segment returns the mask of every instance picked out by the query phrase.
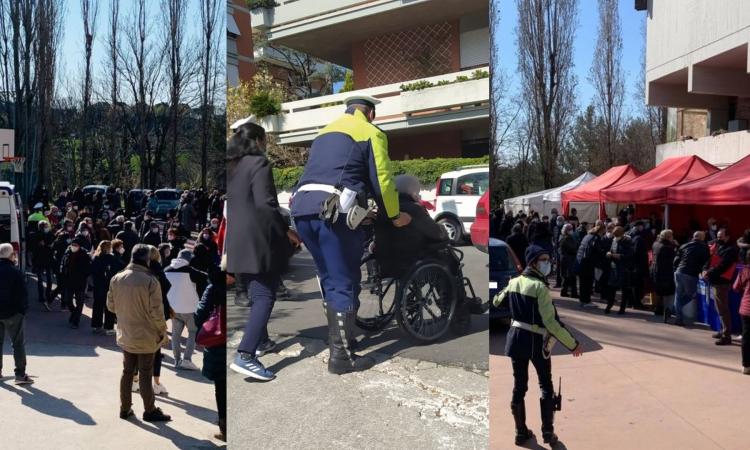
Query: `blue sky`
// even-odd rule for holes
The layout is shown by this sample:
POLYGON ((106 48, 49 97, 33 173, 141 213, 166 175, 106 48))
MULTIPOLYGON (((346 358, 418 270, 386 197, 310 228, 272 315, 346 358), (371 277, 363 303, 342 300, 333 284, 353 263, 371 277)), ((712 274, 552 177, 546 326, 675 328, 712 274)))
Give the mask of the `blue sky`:
MULTIPOLYGON (((621 21, 623 46, 622 57, 622 66, 626 74, 625 86, 626 90, 625 101, 627 115, 634 114, 638 107, 634 95, 635 88, 640 76, 643 45, 642 27, 646 19, 646 13, 635 11, 633 0, 619 0, 619 12, 621 21)), ((575 56, 575 72, 578 80, 577 95, 578 108, 583 109, 592 102, 594 91, 588 77, 597 37, 598 17, 598 2, 594 0, 578 0, 578 27, 574 46, 575 56)), ((508 95, 514 96, 518 91, 516 40, 515 30, 517 22, 516 0, 492 0, 500 2, 500 26, 496 27, 493 44, 500 47, 499 62, 495 62, 495 66, 500 68, 508 83, 508 95)))
MULTIPOLYGON (((61 45, 58 57, 58 79, 64 82, 59 85, 60 92, 64 94, 66 90, 65 81, 77 83, 74 88, 79 89, 84 59, 83 36, 83 23, 80 0, 64 0, 65 9, 61 45)), ((102 77, 106 55, 106 41, 108 36, 110 0, 94 0, 98 5, 98 11, 92 60, 93 73, 96 80, 102 77)), ((201 25, 199 6, 199 0, 186 0, 187 4, 186 19, 186 35, 185 42, 186 48, 195 48, 200 39, 201 25)), ((158 35, 158 40, 163 43, 163 18, 161 10, 161 0, 147 0, 147 22, 151 28, 150 32, 158 35)), ((135 4, 133 0, 120 0, 120 17, 121 27, 126 27, 130 23, 135 4)), ((224 37, 225 3, 220 3, 219 19, 221 23, 220 33, 224 37)), ((126 30, 121 28, 123 38, 126 30)), ((95 84, 95 90, 99 87, 95 84)))

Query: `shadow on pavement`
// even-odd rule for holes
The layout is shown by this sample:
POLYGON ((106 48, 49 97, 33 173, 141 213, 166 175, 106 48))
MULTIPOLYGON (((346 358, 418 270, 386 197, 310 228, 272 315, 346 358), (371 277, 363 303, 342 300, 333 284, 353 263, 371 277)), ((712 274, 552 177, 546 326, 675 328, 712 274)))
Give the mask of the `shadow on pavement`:
POLYGON ((153 424, 141 422, 140 420, 131 418, 129 422, 142 429, 173 443, 178 448, 192 448, 207 449, 226 448, 226 445, 218 445, 208 439, 200 440, 183 434, 169 426, 168 423, 155 423, 153 424))
POLYGON ((80 425, 85 425, 92 426, 97 424, 89 414, 77 408, 73 403, 68 400, 50 395, 30 385, 26 385, 19 388, 14 388, 8 385, 4 382, 0 382, 0 387, 21 397, 22 404, 43 414, 64 419, 70 420, 80 425))
POLYGON ((182 409, 188 413, 188 415, 192 416, 209 423, 213 423, 217 421, 218 417, 218 412, 207 408, 183 401, 174 397, 157 395, 156 400, 162 403, 182 409))

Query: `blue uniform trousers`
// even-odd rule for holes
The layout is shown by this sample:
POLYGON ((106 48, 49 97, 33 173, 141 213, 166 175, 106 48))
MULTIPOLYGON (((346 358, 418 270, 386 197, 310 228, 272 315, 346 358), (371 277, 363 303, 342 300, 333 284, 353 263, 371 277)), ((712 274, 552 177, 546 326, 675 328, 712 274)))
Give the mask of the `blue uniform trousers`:
POLYGON ((361 229, 353 230, 349 229, 345 222, 345 215, 341 214, 336 222, 332 224, 325 223, 316 216, 304 216, 295 218, 296 229, 314 260, 320 280, 324 298, 329 308, 337 312, 343 312, 356 311, 359 306, 359 295, 361 288, 361 260, 363 255, 365 235, 361 229))

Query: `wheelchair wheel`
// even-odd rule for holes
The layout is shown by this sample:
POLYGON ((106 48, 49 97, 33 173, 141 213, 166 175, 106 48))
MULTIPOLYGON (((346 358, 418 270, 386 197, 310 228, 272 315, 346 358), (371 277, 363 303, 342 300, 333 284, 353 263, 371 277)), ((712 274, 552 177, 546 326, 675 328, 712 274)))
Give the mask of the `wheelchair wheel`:
POLYGON ((379 331, 386 327, 393 318, 395 311, 395 301, 397 288, 395 286, 397 283, 395 279, 380 279, 377 274, 368 281, 368 274, 365 272, 362 279, 361 290, 359 297, 360 303, 356 318, 356 325, 363 330, 372 332, 379 331))
POLYGON ((455 278, 444 265, 436 261, 429 260, 419 264, 404 278, 399 290, 399 302, 397 314, 397 319, 400 326, 408 335, 422 343, 428 343, 436 341, 448 331, 455 313, 457 300, 455 278))

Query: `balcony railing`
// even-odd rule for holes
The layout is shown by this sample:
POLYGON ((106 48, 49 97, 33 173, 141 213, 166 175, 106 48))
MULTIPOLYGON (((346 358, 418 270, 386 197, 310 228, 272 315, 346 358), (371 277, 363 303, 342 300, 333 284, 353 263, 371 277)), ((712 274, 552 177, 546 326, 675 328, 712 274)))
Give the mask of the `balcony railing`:
POLYGON ((348 10, 351 8, 370 3, 392 3, 394 0, 281 0, 275 0, 278 5, 274 8, 258 8, 251 11, 251 22, 254 27, 264 30, 289 23, 298 22, 308 19, 313 19, 320 16, 326 15, 348 10))
POLYGON ((691 155, 697 155, 713 165, 723 168, 736 162, 750 153, 750 131, 740 131, 735 132, 703 137, 695 140, 691 139, 666 143, 656 146, 656 163, 658 164, 666 158, 691 155))
POLYGON ((319 130, 335 119, 342 113, 344 99, 355 94, 370 95, 382 101, 377 107, 377 117, 374 123, 386 131, 445 123, 489 117, 489 78, 471 79, 474 69, 432 77, 424 79, 434 84, 443 81, 454 82, 458 76, 470 77, 470 80, 413 91, 402 92, 401 85, 409 82, 399 83, 291 102, 283 103, 281 114, 257 120, 252 117, 235 123, 234 127, 247 120, 256 121, 268 131, 278 135, 281 144, 303 143, 312 140, 319 130))

